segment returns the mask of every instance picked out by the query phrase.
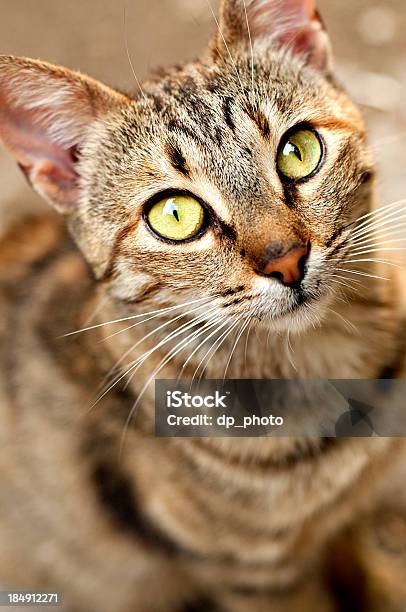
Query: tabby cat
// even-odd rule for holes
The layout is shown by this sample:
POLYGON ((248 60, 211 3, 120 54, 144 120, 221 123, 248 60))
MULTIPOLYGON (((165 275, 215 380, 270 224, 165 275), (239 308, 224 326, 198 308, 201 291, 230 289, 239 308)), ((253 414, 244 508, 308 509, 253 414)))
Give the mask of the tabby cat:
POLYGON ((311 0, 222 0, 218 28, 206 52, 197 60, 152 76, 134 96, 115 91, 79 73, 31 59, 0 56, 0 137, 33 188, 60 213, 28 218, 10 230, 0 245, 1 279, 1 430, 0 583, 3 588, 63 592, 67 612, 406 611, 406 506, 403 440, 382 438, 156 438, 153 434, 155 377, 260 378, 387 378, 405 376, 405 308, 399 272, 367 253, 382 241, 381 220, 395 218, 400 208, 375 209, 375 174, 360 113, 335 80, 326 30, 311 0))

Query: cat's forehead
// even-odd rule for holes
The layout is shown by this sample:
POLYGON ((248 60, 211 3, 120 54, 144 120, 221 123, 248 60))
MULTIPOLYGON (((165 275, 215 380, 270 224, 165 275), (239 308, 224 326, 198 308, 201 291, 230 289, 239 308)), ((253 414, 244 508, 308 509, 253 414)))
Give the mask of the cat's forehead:
POLYGON ((353 107, 346 108, 340 98, 341 92, 315 72, 296 64, 282 64, 279 58, 257 62, 253 69, 248 57, 228 63, 217 65, 192 64, 163 76, 160 80, 147 83, 141 96, 126 119, 123 129, 130 134, 130 154, 135 165, 142 164, 142 175, 148 192, 166 187, 183 188, 200 185, 202 198, 211 186, 232 202, 254 200, 282 189, 276 175, 275 156, 282 137, 294 125, 304 122, 326 124, 336 121, 354 122, 353 107))
POLYGON ((226 126, 233 133, 255 121, 267 137, 277 133, 281 123, 284 127, 314 111, 315 103, 319 112, 334 112, 334 89, 317 73, 293 62, 280 63, 277 57, 259 62, 252 66, 247 56, 231 63, 224 62, 217 64, 190 64, 179 70, 171 72, 158 81, 145 87, 144 96, 161 127, 170 131, 176 131, 182 121, 186 132, 191 138, 200 136, 203 143, 210 139, 218 142, 224 134, 218 132, 226 126))

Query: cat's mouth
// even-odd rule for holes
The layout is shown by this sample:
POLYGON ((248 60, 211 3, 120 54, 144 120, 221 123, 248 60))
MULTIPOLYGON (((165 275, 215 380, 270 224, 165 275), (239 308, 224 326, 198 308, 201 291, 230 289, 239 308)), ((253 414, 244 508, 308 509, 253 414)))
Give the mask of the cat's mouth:
POLYGON ((312 283, 310 287, 302 286, 292 288, 270 285, 261 280, 257 285, 258 290, 257 299, 253 300, 252 311, 257 319, 277 331, 302 331, 311 326, 318 325, 325 315, 327 307, 331 300, 331 293, 327 291, 318 283, 312 283))
POLYGON ((294 303, 288 308, 287 313, 288 314, 297 310, 303 305, 310 302, 315 300, 316 298, 310 295, 306 290, 302 289, 293 289, 294 295, 294 303))
POLYGON ((321 295, 317 297, 306 293, 305 291, 301 291, 296 297, 295 301, 285 308, 281 310, 278 315, 270 317, 270 326, 277 331, 289 331, 293 333, 298 333, 306 330, 311 327, 315 327, 319 325, 324 317, 329 301, 328 295, 321 295))
POLYGON ((309 294, 304 290, 297 290, 292 300, 291 298, 288 304, 280 309, 280 312, 271 317, 274 322, 292 316, 298 317, 302 315, 306 316, 310 309, 314 309, 318 307, 322 295, 317 296, 309 294))

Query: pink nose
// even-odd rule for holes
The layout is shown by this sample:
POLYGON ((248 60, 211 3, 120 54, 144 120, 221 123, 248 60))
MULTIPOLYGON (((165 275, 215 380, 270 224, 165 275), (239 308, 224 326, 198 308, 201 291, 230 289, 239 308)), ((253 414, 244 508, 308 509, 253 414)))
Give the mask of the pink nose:
POLYGON ((262 263, 258 270, 261 274, 275 278, 287 286, 299 285, 303 279, 305 271, 305 265, 309 252, 309 244, 283 244, 276 242, 269 245, 262 263))

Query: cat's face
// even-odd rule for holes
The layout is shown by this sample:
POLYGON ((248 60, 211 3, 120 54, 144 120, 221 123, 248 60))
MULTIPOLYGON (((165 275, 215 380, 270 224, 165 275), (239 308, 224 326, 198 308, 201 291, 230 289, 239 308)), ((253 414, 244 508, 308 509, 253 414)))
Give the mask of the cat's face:
POLYGON ((230 317, 252 317, 272 322, 272 327, 297 331, 323 317, 325 307, 340 288, 339 261, 348 246, 346 238, 351 223, 369 209, 371 197, 371 164, 365 144, 365 133, 359 113, 333 81, 329 73, 327 39, 316 14, 306 1, 247 1, 247 15, 237 0, 230 0, 222 6, 222 35, 218 35, 204 61, 170 71, 164 77, 145 83, 142 94, 134 101, 73 75, 30 62, 6 58, 0 65, 0 89, 8 107, 3 113, 0 128, 4 141, 16 154, 34 186, 68 215, 70 227, 88 260, 116 297, 134 303, 148 295, 171 297, 172 303, 207 297, 219 312, 230 317), (26 144, 27 134, 16 136, 16 124, 25 125, 31 126, 35 144, 26 144), (24 89, 24 76, 36 80, 38 95, 24 89), (89 96, 93 103, 84 116, 82 96, 89 96), (276 4, 285 18, 279 22, 275 17, 276 4), (247 34, 247 17, 250 24, 251 41, 247 34))

